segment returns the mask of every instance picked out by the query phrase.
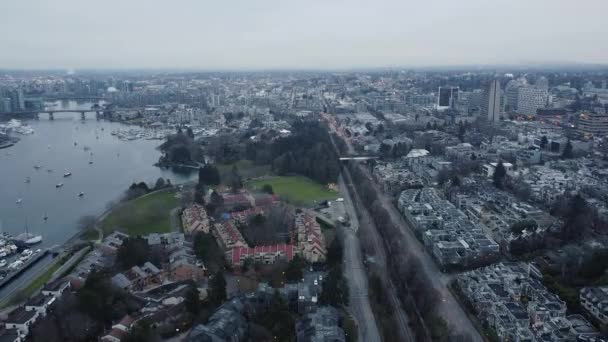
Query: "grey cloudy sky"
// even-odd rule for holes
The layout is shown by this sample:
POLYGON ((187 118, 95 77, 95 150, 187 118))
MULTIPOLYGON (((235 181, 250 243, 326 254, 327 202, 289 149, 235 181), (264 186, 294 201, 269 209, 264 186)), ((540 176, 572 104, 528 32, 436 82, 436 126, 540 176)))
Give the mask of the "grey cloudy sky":
POLYGON ((0 68, 186 68, 219 69, 326 68, 341 68, 387 66, 412 66, 549 62, 608 63, 608 28, 605 17, 608 12, 608 0, 322 0, 86 0, 0 0, 0 68))

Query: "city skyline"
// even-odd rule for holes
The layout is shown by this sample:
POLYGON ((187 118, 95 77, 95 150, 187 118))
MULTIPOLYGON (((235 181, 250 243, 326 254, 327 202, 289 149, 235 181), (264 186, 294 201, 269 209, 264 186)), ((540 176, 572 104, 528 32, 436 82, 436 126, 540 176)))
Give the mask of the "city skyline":
POLYGON ((123 69, 127 68, 213 70, 344 69, 411 66, 416 67, 511 64, 605 64, 605 48, 598 43, 598 38, 608 34, 608 28, 602 25, 602 15, 608 8, 608 2, 597 0, 587 0, 577 4, 543 0, 527 3, 523 1, 490 3, 478 0, 465 0, 457 3, 438 1, 431 4, 411 1, 383 1, 372 4, 356 1, 314 1, 303 5, 271 1, 253 3, 240 1, 225 3, 202 4, 194 1, 184 1, 178 6, 169 3, 132 1, 127 4, 112 0, 95 7, 77 1, 64 0, 51 3, 39 1, 3 3, 0 8, 4 18, 0 27, 7 34, 0 38, 4 53, 0 56, 0 69, 123 69), (578 15, 583 7, 585 15, 578 15))

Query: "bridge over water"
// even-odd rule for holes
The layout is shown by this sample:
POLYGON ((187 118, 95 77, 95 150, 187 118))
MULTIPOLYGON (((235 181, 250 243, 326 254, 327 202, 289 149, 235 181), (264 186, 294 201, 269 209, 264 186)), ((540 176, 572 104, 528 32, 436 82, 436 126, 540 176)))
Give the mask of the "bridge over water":
POLYGON ((62 95, 59 95, 55 96, 46 96, 42 99, 45 101, 50 101, 71 100, 80 100, 99 101, 104 100, 104 98, 103 97, 95 96, 76 96, 62 95))
POLYGON ((340 157, 339 160, 342 161, 347 161, 351 160, 358 161, 363 161, 373 159, 377 159, 380 157, 376 156, 351 156, 347 157, 340 157))
POLYGON ((114 112, 115 110, 111 110, 100 107, 99 108, 83 109, 57 109, 55 110, 51 109, 33 110, 13 112, 6 113, 4 114, 11 117, 32 116, 37 116, 41 114, 48 114, 50 120, 54 119, 54 115, 57 113, 80 113, 82 118, 85 119, 86 113, 94 113, 98 116, 103 115, 114 112))

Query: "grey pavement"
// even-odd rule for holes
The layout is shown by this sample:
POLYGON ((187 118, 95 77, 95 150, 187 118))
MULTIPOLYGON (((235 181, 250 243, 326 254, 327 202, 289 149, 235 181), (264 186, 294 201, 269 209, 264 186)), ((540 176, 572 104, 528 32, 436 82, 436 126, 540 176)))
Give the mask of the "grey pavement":
POLYGON ((339 182, 345 201, 344 205, 350 217, 350 228, 337 227, 343 231, 344 253, 344 275, 347 281, 350 291, 349 306, 353 315, 357 321, 358 325, 360 340, 373 342, 381 340, 377 325, 370 304, 368 294, 368 281, 362 261, 360 246, 356 233, 359 226, 357 216, 352 207, 349 193, 345 187, 341 176, 339 182))

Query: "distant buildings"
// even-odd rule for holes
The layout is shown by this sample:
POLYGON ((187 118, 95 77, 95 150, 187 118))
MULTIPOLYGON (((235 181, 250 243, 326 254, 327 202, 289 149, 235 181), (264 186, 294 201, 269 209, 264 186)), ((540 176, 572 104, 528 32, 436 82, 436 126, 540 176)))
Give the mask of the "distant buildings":
POLYGON ((437 106, 438 110, 450 108, 454 108, 457 101, 459 97, 459 87, 439 87, 438 94, 437 102, 437 106))
POLYGON ((581 138, 586 139, 598 138, 602 139, 608 137, 608 116, 605 112, 601 113, 587 112, 582 112, 577 115, 576 120, 576 131, 581 138))
POLYGON ((535 116, 538 109, 546 108, 548 100, 548 93, 547 89, 529 86, 524 87, 520 87, 518 90, 517 104, 517 108, 516 112, 523 115, 530 116, 535 116))
POLYGON ((488 122, 494 124, 498 124, 500 119, 501 105, 501 93, 500 84, 498 80, 493 80, 490 84, 485 93, 485 100, 482 108, 487 118, 488 122))

